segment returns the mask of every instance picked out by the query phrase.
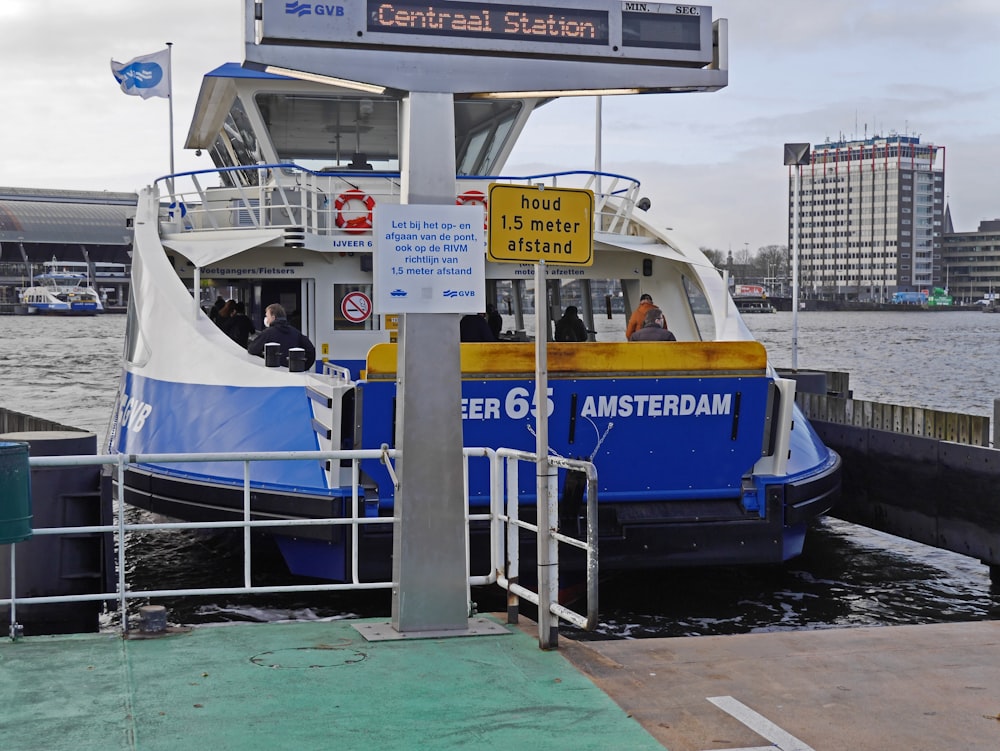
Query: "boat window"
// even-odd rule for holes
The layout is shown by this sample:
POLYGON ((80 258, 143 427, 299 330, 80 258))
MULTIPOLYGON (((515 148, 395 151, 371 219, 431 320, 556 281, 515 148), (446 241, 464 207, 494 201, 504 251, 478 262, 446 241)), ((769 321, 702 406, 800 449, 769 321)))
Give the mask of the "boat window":
POLYGON ((710 305, 701 288, 696 281, 686 276, 682 276, 682 281, 699 339, 703 341, 713 341, 715 336, 715 327, 710 305))
MULTIPOLYGON (((627 322, 620 283, 610 279, 548 279, 547 284, 549 331, 549 339, 552 339, 555 322, 570 304, 576 307, 594 341, 605 342, 623 341, 627 322)), ((508 341, 534 340, 537 329, 534 296, 534 283, 531 279, 518 278, 509 280, 499 279, 487 279, 487 302, 495 305, 502 318, 501 339, 508 341)))
POLYGON ((388 97, 307 94, 295 93, 258 93, 255 100, 272 142, 278 162, 291 162, 316 171, 344 171, 354 169, 388 171, 399 171, 399 101, 388 97))
POLYGON ((136 304, 134 299, 130 299, 127 309, 124 349, 123 357, 126 361, 139 366, 145 365, 149 361, 150 351, 145 342, 137 319, 136 304))
MULTIPOLYGON (((214 163, 220 167, 254 166, 262 159, 258 143, 241 100, 237 98, 226 118, 221 129, 210 150, 214 163)), ((222 173, 223 182, 230 187, 243 186, 258 185, 258 170, 252 169, 222 173)))
POLYGON ((491 174, 502 155, 516 119, 522 108, 522 102, 515 100, 494 101, 474 100, 455 101, 456 162, 458 175, 491 174))

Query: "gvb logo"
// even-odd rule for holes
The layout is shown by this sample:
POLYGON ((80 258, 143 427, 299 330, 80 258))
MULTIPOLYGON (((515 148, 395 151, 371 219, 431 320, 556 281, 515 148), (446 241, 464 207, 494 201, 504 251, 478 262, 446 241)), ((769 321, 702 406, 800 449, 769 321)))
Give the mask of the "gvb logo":
POLYGON ((120 424, 126 427, 129 431, 140 432, 144 427, 149 416, 153 409, 152 405, 144 402, 134 397, 130 397, 122 408, 120 418, 120 424))
POLYGON ((296 15, 300 17, 308 15, 341 16, 345 16, 345 8, 342 6, 317 3, 302 3, 297 0, 285 4, 285 13, 289 15, 296 15))

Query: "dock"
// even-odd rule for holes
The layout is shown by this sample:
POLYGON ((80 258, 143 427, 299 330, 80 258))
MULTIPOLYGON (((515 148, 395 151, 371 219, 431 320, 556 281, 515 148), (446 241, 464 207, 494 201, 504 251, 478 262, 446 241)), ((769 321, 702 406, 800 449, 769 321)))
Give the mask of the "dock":
POLYGON ((169 750, 206 748, 215 751, 267 749, 318 749, 398 751, 466 749, 627 749, 660 751, 663 746, 557 651, 542 651, 533 637, 516 627, 504 627, 500 635, 393 641, 367 641, 354 626, 372 621, 340 621, 225 625, 180 629, 159 638, 133 639, 111 634, 29 637, 0 643, 0 705, 4 706, 0 745, 5 751, 169 750))
POLYGON ((843 749, 995 751, 1000 745, 1000 624, 995 622, 767 633, 745 635, 578 642, 561 638, 559 651, 539 651, 529 623, 503 627, 500 635, 368 642, 355 626, 378 624, 368 619, 172 628, 157 638, 123 638, 117 634, 39 636, 0 642, 0 703, 3 707, 3 748, 7 751, 155 750, 185 748, 224 750, 335 748, 343 751, 482 748, 708 751, 819 751, 843 749))
POLYGON ((712 748, 745 751, 844 751, 849 750, 912 751, 994 751, 1000 747, 1000 623, 988 622, 774 632, 753 634, 574 643, 563 640, 567 657, 670 751, 707 751, 712 748))

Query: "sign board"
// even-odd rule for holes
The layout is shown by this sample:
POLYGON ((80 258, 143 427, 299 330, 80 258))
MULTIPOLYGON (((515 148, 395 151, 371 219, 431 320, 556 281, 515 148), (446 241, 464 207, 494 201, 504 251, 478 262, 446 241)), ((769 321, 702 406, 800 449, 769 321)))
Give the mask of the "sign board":
POLYGON ((549 263, 590 266, 593 262, 594 194, 591 190, 562 188, 547 188, 495 183, 489 186, 488 255, 490 260, 499 262, 536 263, 543 260, 549 263))
POLYGON ((364 292, 356 291, 352 291, 345 295, 341 304, 341 311, 345 319, 352 323, 360 323, 368 319, 372 311, 372 304, 371 300, 364 292))
POLYGON ((328 3, 288 2, 284 0, 255 0, 256 43, 267 45, 287 43, 325 43, 342 47, 370 47, 423 49, 452 54, 464 51, 483 51, 625 61, 636 60, 706 65, 713 61, 712 7, 689 4, 587 0, 555 2, 551 0, 393 0, 357 0, 328 3))
POLYGON ((380 204, 375 208, 373 235, 375 239, 374 288, 376 305, 380 313, 473 313, 486 311, 484 207, 473 205, 444 205, 380 204))

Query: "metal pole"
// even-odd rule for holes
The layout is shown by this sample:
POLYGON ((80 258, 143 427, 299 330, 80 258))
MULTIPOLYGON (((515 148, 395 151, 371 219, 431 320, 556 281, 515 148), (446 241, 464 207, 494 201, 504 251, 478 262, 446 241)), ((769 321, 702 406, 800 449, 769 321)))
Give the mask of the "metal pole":
POLYGON ((602 189, 602 177, 600 173, 602 172, 602 106, 603 100, 602 96, 597 96, 595 110, 595 168, 596 176, 595 187, 598 201, 601 201, 602 189))
POLYGON ((169 145, 170 173, 169 188, 172 200, 176 200, 174 197, 174 189, 173 176, 175 172, 174 147, 174 137, 173 133, 174 129, 173 103, 172 80, 172 42, 167 42, 168 60, 167 70, 168 86, 169 133, 169 145))
POLYGON ((558 553, 553 554, 554 542, 551 536, 551 529, 555 523, 550 516, 551 487, 549 474, 555 471, 548 463, 547 356, 548 320, 548 309, 546 289, 546 264, 543 259, 535 267, 536 356, 535 393, 536 441, 536 488, 538 593, 539 597, 538 614, 539 646, 543 649, 557 648, 558 636, 558 618, 553 616, 550 609, 553 591, 558 592, 558 576, 552 576, 558 565, 558 553))
POLYGON ((795 168, 793 224, 792 273, 792 342, 791 367, 793 371, 798 370, 797 359, 798 333, 799 289, 799 247, 800 213, 801 165, 796 163, 795 168))
POLYGON ((10 618, 9 633, 10 640, 15 640, 18 636, 16 609, 16 545, 12 543, 9 547, 10 557, 10 595, 11 601, 9 614, 10 618))
POLYGON ((200 307, 201 271, 199 266, 195 266, 193 280, 193 311, 194 320, 196 320, 198 311, 200 307))
MULTIPOLYGON (((463 452, 459 315, 443 313, 405 313, 399 325, 397 377, 397 447, 403 450, 397 464, 399 479, 394 511, 392 628, 398 632, 449 631, 469 630, 469 604, 466 556, 467 508, 462 471, 463 452)), ((454 95, 430 92, 410 92, 403 100, 402 171, 401 199, 408 204, 453 205, 455 200, 454 95)))

